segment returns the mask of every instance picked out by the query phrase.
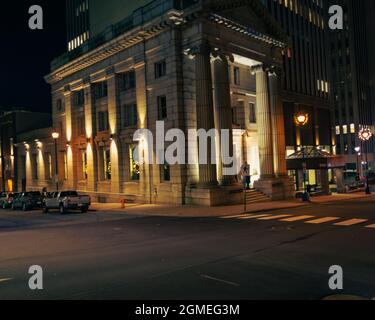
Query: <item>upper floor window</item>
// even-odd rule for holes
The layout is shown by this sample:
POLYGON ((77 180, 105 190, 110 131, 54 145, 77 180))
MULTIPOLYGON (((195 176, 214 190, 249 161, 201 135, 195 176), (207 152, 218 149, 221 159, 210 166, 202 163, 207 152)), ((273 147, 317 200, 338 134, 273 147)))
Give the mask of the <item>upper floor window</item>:
POLYGON ((93 94, 94 100, 98 100, 102 98, 107 97, 108 93, 107 86, 107 82, 105 81, 97 83, 95 83, 93 85, 93 94))
POLYGON ((108 112, 106 111, 104 112, 98 112, 98 131, 101 132, 108 131, 109 127, 108 116, 108 112))
POLYGON ((167 101, 166 96, 162 95, 164 96, 158 96, 157 99, 158 116, 158 120, 163 120, 167 118, 167 101))
POLYGON ((256 107, 254 103, 249 103, 249 120, 251 124, 256 124, 257 120, 256 119, 256 107))
POLYGON ((85 135, 85 117, 83 116, 78 116, 77 119, 77 134, 80 136, 85 135))
POLYGON ((166 75, 166 61, 164 60, 162 61, 158 61, 160 62, 155 63, 154 67, 155 69, 155 79, 161 78, 162 77, 166 75))
POLYGON ((73 105, 76 106, 80 106, 84 105, 85 100, 84 95, 84 90, 78 90, 80 91, 75 91, 73 94, 73 105))
POLYGON ((240 68, 238 67, 234 67, 234 84, 236 85, 240 85, 240 68))
POLYGON ((119 87, 120 91, 126 91, 132 89, 136 87, 136 84, 135 71, 131 71, 124 73, 119 76, 119 87))
POLYGON ((124 128, 137 126, 138 121, 137 112, 137 107, 136 103, 132 103, 130 104, 126 104, 122 106, 121 114, 122 118, 122 122, 121 120, 122 126, 124 128))
POLYGON ((61 99, 57 99, 56 102, 56 108, 57 112, 63 112, 63 103, 61 99))

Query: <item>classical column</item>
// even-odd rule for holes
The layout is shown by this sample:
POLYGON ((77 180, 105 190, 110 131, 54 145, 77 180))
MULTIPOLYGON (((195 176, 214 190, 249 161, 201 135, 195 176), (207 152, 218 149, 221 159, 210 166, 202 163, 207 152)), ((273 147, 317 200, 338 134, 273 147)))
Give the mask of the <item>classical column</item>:
POLYGON ((219 160, 218 164, 219 168, 219 172, 222 177, 222 185, 230 185, 234 183, 234 176, 225 174, 225 170, 226 168, 230 169, 233 165, 222 163, 224 159, 223 149, 226 150, 227 156, 233 157, 233 141, 232 112, 230 90, 229 67, 227 58, 225 55, 222 55, 214 60, 214 77, 215 105, 217 124, 217 128, 220 134, 221 130, 229 130, 229 145, 224 145, 221 136, 219 136, 219 143, 220 147, 219 152, 219 160))
POLYGON ((252 71, 256 76, 256 94, 257 116, 257 122, 259 146, 260 168, 260 180, 268 180, 274 178, 273 141, 272 143, 273 136, 269 96, 268 75, 263 65, 259 65, 252 67, 252 71))
MULTIPOLYGON (((203 129, 208 131, 215 128, 214 117, 213 92, 210 56, 210 48, 207 42, 202 42, 197 49, 195 57, 196 94, 197 129, 203 129)), ((207 187, 217 185, 216 156, 212 152, 211 146, 216 143, 208 138, 207 146, 207 150, 205 150, 207 157, 207 164, 203 164, 199 163, 199 185, 202 187, 207 187)))
POLYGON ((97 153, 97 149, 96 144, 94 140, 96 133, 96 115, 92 93, 92 88, 90 83, 86 79, 84 86, 84 105, 85 119, 86 133, 88 141, 86 150, 88 174, 87 175, 87 191, 96 191, 97 187, 98 176, 97 153))
POLYGON ((70 86, 66 86, 64 89, 65 110, 65 119, 66 121, 65 126, 66 130, 65 135, 66 141, 70 142, 72 138, 72 96, 70 88, 70 86))
POLYGON ((279 177, 287 175, 286 158, 286 152, 285 129, 284 118, 282 102, 280 94, 280 81, 279 74, 274 70, 269 73, 270 108, 271 108, 272 136, 273 146, 274 168, 275 174, 279 177))
POLYGON ((111 164, 111 192, 114 194, 119 194, 121 193, 123 177, 122 178, 123 171, 119 168, 121 167, 122 159, 121 145, 120 139, 114 138, 118 135, 120 127, 120 115, 118 102, 117 95, 117 90, 116 75, 113 68, 111 68, 106 71, 106 75, 108 98, 108 115, 111 138, 110 144, 111 164))

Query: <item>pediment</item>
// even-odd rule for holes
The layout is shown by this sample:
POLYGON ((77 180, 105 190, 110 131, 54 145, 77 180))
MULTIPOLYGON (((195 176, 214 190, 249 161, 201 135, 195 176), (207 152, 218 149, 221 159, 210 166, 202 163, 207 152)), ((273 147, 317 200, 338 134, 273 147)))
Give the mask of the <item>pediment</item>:
POLYGON ((226 0, 204 0, 205 7, 210 13, 214 13, 228 19, 257 31, 274 39, 289 45, 290 40, 285 32, 263 5, 260 0, 240 0, 236 1, 226 0))

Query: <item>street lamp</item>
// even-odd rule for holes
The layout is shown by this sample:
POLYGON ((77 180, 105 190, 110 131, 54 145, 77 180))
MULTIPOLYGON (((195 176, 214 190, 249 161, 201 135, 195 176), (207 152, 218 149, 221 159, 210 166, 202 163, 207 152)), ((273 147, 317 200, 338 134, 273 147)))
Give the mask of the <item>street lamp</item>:
POLYGON ((55 177, 56 187, 56 191, 59 191, 59 187, 58 164, 58 159, 57 142, 58 138, 59 140, 60 134, 57 132, 53 132, 52 135, 53 140, 54 138, 55 150, 55 177))
POLYGON ((366 146, 366 194, 371 194, 371 192, 369 182, 369 171, 368 154, 369 150, 368 145, 369 140, 371 139, 373 135, 370 129, 369 128, 365 128, 360 130, 358 135, 360 140, 363 141, 366 146))
POLYGON ((359 183, 360 180, 360 161, 361 149, 360 147, 356 147, 355 150, 357 157, 357 176, 356 178, 359 183))
MULTIPOLYGON (((301 142, 302 154, 302 158, 303 164, 302 162, 303 170, 303 180, 304 188, 303 201, 309 201, 309 194, 307 188, 307 165, 305 155, 305 149, 302 145, 302 143, 301 142)), ((307 125, 309 121, 309 114, 301 111, 295 114, 294 119, 295 124, 299 127, 303 127, 307 125)))

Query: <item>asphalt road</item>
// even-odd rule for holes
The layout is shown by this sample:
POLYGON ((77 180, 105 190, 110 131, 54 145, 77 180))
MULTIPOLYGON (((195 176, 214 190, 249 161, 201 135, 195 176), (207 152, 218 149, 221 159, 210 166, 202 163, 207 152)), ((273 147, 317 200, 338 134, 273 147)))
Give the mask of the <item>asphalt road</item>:
POLYGON ((205 218, 138 217, 100 212, 61 216, 57 214, 44 215, 39 212, 28 213, 5 211, 0 211, 0 299, 321 299, 331 295, 344 294, 355 295, 371 299, 375 296, 375 228, 368 228, 375 223, 375 198, 269 212, 262 217, 251 216, 235 217, 229 219, 205 218), (44 272, 44 290, 33 291, 28 288, 28 270, 31 265, 40 265, 44 272), (328 270, 333 265, 340 265, 344 271, 344 291, 333 291, 328 287, 329 276, 328 270), (290 218, 302 220, 283 221, 290 218))

